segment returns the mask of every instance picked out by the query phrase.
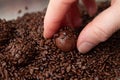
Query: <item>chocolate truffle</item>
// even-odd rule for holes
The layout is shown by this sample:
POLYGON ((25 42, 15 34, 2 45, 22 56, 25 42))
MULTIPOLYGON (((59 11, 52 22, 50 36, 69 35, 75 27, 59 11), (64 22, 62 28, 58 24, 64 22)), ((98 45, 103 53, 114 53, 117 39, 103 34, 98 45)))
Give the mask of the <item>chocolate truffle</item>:
POLYGON ((75 48, 76 44, 76 37, 73 32, 69 31, 62 31, 62 33, 61 31, 59 35, 55 40, 56 46, 63 51, 69 51, 75 48))

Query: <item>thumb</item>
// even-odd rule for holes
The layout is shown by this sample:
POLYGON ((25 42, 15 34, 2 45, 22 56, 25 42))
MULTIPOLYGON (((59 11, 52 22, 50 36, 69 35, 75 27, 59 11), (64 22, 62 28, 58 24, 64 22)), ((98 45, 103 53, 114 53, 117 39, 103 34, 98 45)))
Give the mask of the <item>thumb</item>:
POLYGON ((78 38, 77 46, 79 51, 82 53, 86 53, 87 52, 95 46, 101 42, 105 41, 106 40, 116 31, 120 28, 120 27, 117 26, 120 25, 120 17, 119 19, 120 15, 120 11, 119 7, 120 7, 119 5, 113 5, 107 9, 100 14, 91 22, 83 29, 78 38))

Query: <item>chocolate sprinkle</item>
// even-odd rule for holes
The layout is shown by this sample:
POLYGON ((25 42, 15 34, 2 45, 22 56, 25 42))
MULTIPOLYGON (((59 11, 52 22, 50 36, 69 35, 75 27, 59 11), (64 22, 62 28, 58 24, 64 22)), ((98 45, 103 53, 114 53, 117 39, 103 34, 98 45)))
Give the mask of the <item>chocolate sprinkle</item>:
MULTIPOLYGON (((0 20, 0 80, 119 80, 120 78, 120 31, 116 32, 114 35, 105 42, 103 42, 86 54, 82 55, 84 54, 79 53, 75 46, 74 50, 66 51, 68 52, 62 50, 57 47, 55 41, 56 37, 54 37, 50 39, 44 39, 43 36, 43 26, 44 12, 38 12, 34 13, 28 13, 26 14, 22 17, 15 20, 8 21, 2 20, 0 20)), ((79 27, 82 28, 78 30, 73 34, 77 37, 81 30, 87 23, 93 19, 93 17, 89 17, 83 9, 82 16, 83 20, 83 24, 79 27)), ((107 2, 100 4, 98 13, 109 6, 107 2)), ((65 27, 59 30, 61 31, 65 31, 65 30, 69 31, 70 29, 69 27, 65 27)), ((58 36, 60 35, 55 35, 58 36)))

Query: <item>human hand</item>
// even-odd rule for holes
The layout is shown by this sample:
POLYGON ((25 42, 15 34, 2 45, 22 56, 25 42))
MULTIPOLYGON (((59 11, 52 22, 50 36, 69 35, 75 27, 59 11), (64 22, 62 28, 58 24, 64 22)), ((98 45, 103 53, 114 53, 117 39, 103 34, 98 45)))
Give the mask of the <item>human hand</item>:
MULTIPOLYGON (((81 53, 85 53, 87 52, 95 46, 101 42, 105 41, 106 40, 116 31, 120 28, 119 26, 120 22, 120 17, 119 19, 120 13, 120 0, 112 0, 111 2, 111 6, 107 9, 101 13, 92 21, 83 29, 78 38, 77 45, 78 49, 81 53)), ((49 38, 59 29, 62 22, 67 13, 68 12, 72 10, 71 15, 75 16, 76 17, 69 16, 71 17, 73 22, 72 23, 73 26, 77 26, 81 24, 81 21, 78 10, 77 5, 76 8, 74 5, 77 3, 76 0, 51 0, 49 4, 47 12, 45 17, 44 24, 44 37, 49 38), (73 6, 75 7, 71 7, 72 6, 73 6), (73 9, 71 10, 69 9, 73 9), (74 11, 76 10, 78 11, 74 11)), ((96 11, 96 6, 94 0, 81 0, 86 4, 89 15, 93 15, 96 11), (91 3, 93 4, 90 4, 91 3)))
POLYGON ((107 40, 111 35, 119 29, 120 29, 120 17, 119 19, 120 13, 120 0, 112 0, 111 2, 111 6, 107 9, 105 10, 101 13, 92 21, 83 29, 78 38, 77 45, 79 51, 83 53, 86 53, 87 52, 95 46, 101 42, 103 42, 107 40))
MULTIPOLYGON (((57 31, 61 26, 59 25, 63 24, 63 23, 73 27, 79 27, 81 23, 80 12, 78 4, 78 0, 50 0, 47 11, 45 16, 44 23, 44 36, 45 38, 49 38, 53 36, 52 35, 56 32, 57 32, 57 31)), ((97 8, 94 0, 82 0, 86 7, 90 16, 94 15, 96 12, 97 8)))

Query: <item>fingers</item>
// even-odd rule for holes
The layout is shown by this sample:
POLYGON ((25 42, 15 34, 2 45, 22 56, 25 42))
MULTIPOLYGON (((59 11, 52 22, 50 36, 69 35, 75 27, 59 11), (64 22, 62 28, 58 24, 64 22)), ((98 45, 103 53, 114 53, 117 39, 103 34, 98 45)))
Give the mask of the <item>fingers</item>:
POLYGON ((93 16, 97 11, 97 6, 95 0, 82 0, 90 16, 93 16))
POLYGON ((44 33, 43 34, 45 38, 49 38, 52 37, 53 34, 58 30, 63 19, 65 15, 70 8, 71 6, 76 0, 50 0, 50 3, 49 3, 47 11, 45 16, 44 23, 44 33))
POLYGON ((95 46, 101 42, 102 42, 109 38, 113 33, 119 29, 118 25, 120 25, 120 17, 119 19, 120 13, 120 8, 119 8, 120 6, 116 5, 113 5, 113 6, 107 9, 99 15, 91 22, 83 29, 78 38, 77 46, 79 51, 82 53, 86 53, 87 52, 95 46))
POLYGON ((82 19, 81 19, 79 5, 77 1, 76 3, 72 4, 70 9, 66 15, 66 21, 65 21, 68 26, 76 28, 80 27, 81 23, 82 23, 82 19))
MULTIPOLYGON (((77 3, 78 0, 50 0, 50 3, 49 3, 47 11, 45 16, 44 23, 44 32, 43 34, 45 38, 49 38, 52 37, 52 36, 60 27, 62 21, 66 21, 66 22, 69 26, 78 27, 80 26, 82 19, 81 21, 79 9, 77 3), (66 15, 66 19, 65 17, 66 15), (64 19, 66 20, 63 20, 64 19)), ((83 0, 84 3, 87 8, 90 15, 91 16, 93 16, 96 12, 97 8, 94 0, 87 0, 89 1, 83 0)))

